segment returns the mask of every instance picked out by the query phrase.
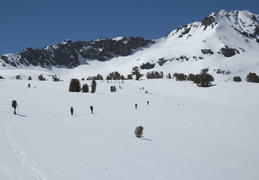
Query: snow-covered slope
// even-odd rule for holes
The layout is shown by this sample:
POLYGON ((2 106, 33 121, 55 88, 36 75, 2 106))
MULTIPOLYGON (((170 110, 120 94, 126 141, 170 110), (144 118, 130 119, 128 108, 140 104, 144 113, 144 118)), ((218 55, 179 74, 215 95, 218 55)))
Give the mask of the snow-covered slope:
MULTIPOLYGON (((76 60, 82 65, 74 68, 62 68, 59 66, 48 66, 44 68, 37 67, 39 69, 64 76, 69 75, 79 76, 83 73, 87 76, 101 74, 105 77, 109 72, 117 71, 125 75, 129 74, 133 66, 140 66, 149 62, 156 66, 152 69, 143 69, 143 72, 150 71, 162 71, 165 73, 199 73, 202 68, 209 68, 209 73, 219 80, 225 80, 232 79, 233 76, 240 76, 244 79, 249 72, 259 73, 259 15, 255 15, 248 11, 235 11, 227 12, 223 10, 216 13, 212 13, 206 17, 200 22, 191 23, 174 30, 164 37, 156 40, 154 44, 150 44, 144 48, 135 49, 130 55, 125 56, 117 55, 110 59, 104 62, 86 58, 88 51, 82 54, 77 50, 71 47, 82 42, 73 43, 70 40, 60 44, 62 45, 70 43, 69 47, 63 51, 67 52, 69 48, 74 53, 73 58, 80 58, 76 60)), ((106 43, 111 43, 117 41, 123 41, 122 44, 126 46, 122 37, 109 40, 103 40, 105 43, 98 40, 91 42, 85 44, 91 44, 91 47, 96 47, 90 52, 96 52, 98 56, 104 52, 106 47, 110 47, 106 43)), ((21 58, 18 54, 3 56, 1 63, 5 66, 0 66, 0 70, 7 70, 13 67, 2 60, 6 59, 14 64, 21 58)), ((30 65, 26 65, 20 64, 16 68, 33 70, 36 66, 30 65)), ((44 60, 44 55, 40 55, 41 60, 44 60)), ((70 65, 75 63, 74 61, 69 63, 70 65)), ((143 43, 143 39, 138 41, 143 43)), ((88 45, 86 49, 91 48, 88 45)), ((37 57, 34 53, 33 57, 37 57)))
MULTIPOLYGON (((160 179, 167 180, 195 180, 208 179, 212 180, 225 179, 230 180, 259 179, 259 145, 258 96, 259 86, 254 83, 247 83, 221 82, 210 88, 200 88, 190 82, 179 82, 172 80, 116 81, 97 81, 97 90, 96 94, 68 93, 69 81, 60 82, 16 80, 6 79, 0 81, 0 180, 83 180, 87 179, 140 180, 160 179), (140 125, 144 127, 144 137, 140 140, 134 136, 134 129, 140 125), (18 103, 18 115, 14 115, 11 106, 11 102, 15 98, 18 103), (117 86, 118 91, 114 93, 110 92, 110 85, 117 86), (70 115, 69 109, 72 105, 75 109, 74 116, 70 115), (94 115, 89 108, 92 104, 94 108, 94 115), (133 106, 138 103, 138 110, 133 106), (30 82, 31 88, 26 87, 30 82)), ((90 81, 81 81, 81 84, 90 84, 90 81)))
POLYGON ((211 73, 219 69, 229 71, 235 75, 245 71, 247 73, 250 71, 254 71, 258 73, 259 57, 259 45, 258 41, 259 29, 259 15, 254 15, 247 11, 237 11, 227 12, 223 10, 217 13, 213 13, 208 16, 201 22, 196 22, 179 28, 171 32, 166 36, 158 40, 156 44, 147 49, 143 52, 136 53, 135 57, 140 59, 144 64, 145 62, 156 63, 161 59, 167 62, 161 68, 156 64, 157 69, 162 70, 190 73, 191 72, 198 72, 203 68, 209 68, 211 73))
MULTIPOLYGON (((0 180, 77 180, 94 179, 98 180, 107 179, 118 180, 125 179, 148 180, 152 179, 175 180, 242 180, 246 179, 253 180, 259 179, 259 139, 258 122, 259 87, 257 83, 248 83, 244 81, 245 76, 250 72, 259 73, 258 21, 259 17, 247 11, 237 11, 227 12, 223 10, 217 13, 212 13, 201 22, 197 22, 178 28, 148 47, 138 49, 127 56, 116 56, 108 61, 89 60, 79 56, 80 66, 74 68, 56 67, 51 66, 44 68, 37 66, 21 64, 17 67, 1 62, 6 66, 0 66, 0 75, 6 79, 0 80, 0 180), (165 73, 199 73, 202 68, 209 68, 209 73, 215 77, 215 86, 208 88, 200 88, 191 82, 178 82, 173 79, 166 79, 154 80, 97 81, 97 92, 93 94, 89 93, 68 93, 70 78, 77 78, 81 79, 100 74, 104 77, 111 72, 117 71, 125 75, 130 74, 133 66, 140 66, 147 63, 155 64, 154 69, 143 69, 142 73, 149 71, 161 71, 165 73), (144 127, 144 137, 140 139, 134 136, 134 129, 140 125, 144 127), (11 102, 14 98, 18 103, 18 115, 14 115, 11 106, 11 102), (241 83, 225 81, 236 75, 240 75, 244 79, 241 83), (52 82, 52 75, 56 75, 64 81, 52 82), (43 74, 48 81, 38 81, 39 74, 43 74), (117 86, 117 93, 110 92, 110 86, 117 86), (70 106, 75 109, 74 116, 70 115, 70 106), (89 106, 94 106, 94 115, 90 111, 89 106), (30 75, 32 81, 27 80, 30 75), (134 108, 135 103, 139 108, 134 108)), ((21 58, 19 54, 13 54, 6 56, 14 64, 17 59, 21 58)), ((86 84, 91 85, 91 81, 81 81, 81 85, 86 84)), ((116 42, 125 38, 114 38, 116 42)))

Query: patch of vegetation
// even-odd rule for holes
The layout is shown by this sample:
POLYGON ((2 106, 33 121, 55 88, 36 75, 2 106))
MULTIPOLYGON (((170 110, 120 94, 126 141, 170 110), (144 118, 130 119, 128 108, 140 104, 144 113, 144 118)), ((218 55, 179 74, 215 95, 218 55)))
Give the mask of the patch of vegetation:
POLYGON ((117 90, 116 86, 111 86, 110 89, 111 92, 116 92, 117 90))
POLYGON ((151 69, 155 67, 155 64, 152 64, 148 62, 144 64, 144 63, 139 67, 143 70, 144 69, 151 69))
POLYGON ((232 73, 228 70, 214 69, 214 71, 218 74, 227 75, 232 73))
POLYGON ((253 73, 251 72, 247 75, 246 80, 248 82, 259 83, 259 78, 256 73, 253 73))
POLYGON ((173 75, 176 79, 176 81, 183 81, 187 79, 187 76, 185 74, 181 73, 174 73, 173 75))
POLYGON ((201 73, 195 76, 195 80, 194 82, 198 85, 196 86, 203 87, 209 87, 211 85, 211 81, 215 81, 214 80, 213 76, 207 73, 208 71, 208 69, 205 69, 201 70, 201 73))
POLYGON ((91 93, 95 93, 96 92, 97 84, 95 80, 92 80, 91 89, 91 93))
POLYGON ((84 84, 82 87, 82 92, 85 93, 89 93, 89 88, 88 84, 84 84))
POLYGON ((80 92, 81 88, 80 81, 77 79, 71 79, 69 87, 69 92, 80 92))
POLYGON ((136 77, 136 80, 138 80, 144 75, 140 73, 140 71, 139 67, 136 66, 132 68, 132 73, 130 73, 136 77))
POLYGON ((143 132, 144 128, 141 126, 139 126, 135 128, 135 132, 134 133, 137 138, 139 138, 143 137, 143 132))
POLYGON ((241 82, 242 80, 240 76, 235 76, 234 78, 233 76, 233 81, 236 82, 241 82))
POLYGON ((150 71, 152 72, 147 72, 146 77, 149 79, 163 79, 164 75, 162 71, 160 72, 154 71, 150 71))
POLYGON ((116 70, 115 72, 109 73, 106 78, 106 80, 125 80, 125 77, 118 72, 116 70))
POLYGON ((38 79, 41 81, 46 81, 46 77, 45 79, 42 74, 38 76, 38 79))

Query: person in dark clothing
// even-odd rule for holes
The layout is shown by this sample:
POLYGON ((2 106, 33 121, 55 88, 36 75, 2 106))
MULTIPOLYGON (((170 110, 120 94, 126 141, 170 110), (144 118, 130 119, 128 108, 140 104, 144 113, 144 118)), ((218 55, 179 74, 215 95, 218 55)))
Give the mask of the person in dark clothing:
POLYGON ((73 115, 74 110, 72 106, 70 109, 71 115, 73 115))
POLYGON ((93 114, 93 106, 90 106, 91 113, 93 114))
POLYGON ((18 107, 18 105, 16 101, 17 100, 13 100, 12 102, 12 106, 14 110, 14 114, 16 114, 16 107, 18 107))
POLYGON ((137 104, 135 104, 135 109, 137 109, 137 104))
POLYGON ((149 101, 147 101, 147 105, 149 105, 149 101))

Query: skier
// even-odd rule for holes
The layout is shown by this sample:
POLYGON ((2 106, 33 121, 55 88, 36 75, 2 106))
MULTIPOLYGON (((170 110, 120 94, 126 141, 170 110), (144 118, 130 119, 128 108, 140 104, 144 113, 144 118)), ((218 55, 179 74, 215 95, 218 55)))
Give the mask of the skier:
POLYGON ((71 115, 73 115, 74 110, 72 106, 70 109, 71 115))
POLYGON ((93 106, 90 106, 91 113, 93 114, 93 106))
POLYGON ((135 104, 135 109, 137 109, 137 104, 135 104))
POLYGON ((149 105, 149 101, 147 101, 147 105, 149 105))
POLYGON ((14 114, 16 114, 16 107, 18 107, 18 105, 16 101, 17 100, 13 100, 12 102, 12 106, 14 110, 14 114))

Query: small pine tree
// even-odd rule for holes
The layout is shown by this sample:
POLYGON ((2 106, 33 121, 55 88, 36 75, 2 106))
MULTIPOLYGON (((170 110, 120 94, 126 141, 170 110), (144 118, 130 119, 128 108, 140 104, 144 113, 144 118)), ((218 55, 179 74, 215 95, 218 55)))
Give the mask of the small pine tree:
POLYGON ((256 73, 251 73, 251 72, 247 75, 246 80, 248 82, 259 83, 259 78, 256 73))
POLYGON ((167 79, 171 79, 172 77, 170 73, 169 72, 166 76, 167 79))
POLYGON ((96 79, 99 80, 103 80, 103 76, 99 74, 97 74, 96 79))
POLYGON ((39 75, 38 78, 40 81, 46 81, 46 79, 42 76, 44 75, 39 75))
POLYGON ((173 75, 176 79, 176 81, 183 81, 187 79, 187 76, 185 74, 181 73, 174 73, 173 75))
POLYGON ((80 92, 81 88, 80 81, 77 79, 71 79, 69 88, 69 92, 80 92))
POLYGON ((61 81, 60 80, 60 78, 55 75, 52 76, 52 81, 55 82, 61 81))
POLYGON ((143 132, 144 128, 141 126, 139 126, 135 128, 135 132, 134 133, 137 138, 139 138, 143 137, 143 132))
POLYGON ((96 91, 97 84, 95 80, 93 78, 91 88, 91 93, 95 93, 96 91))
POLYGON ((135 75, 136 79, 137 80, 138 80, 144 75, 140 73, 140 71, 139 67, 136 66, 132 68, 132 75, 135 75))
POLYGON ((117 90, 116 86, 111 86, 110 89, 111 92, 116 92, 117 90))
POLYGON ((197 77, 195 76, 197 75, 195 75, 191 73, 191 74, 188 75, 187 80, 190 81, 194 81, 195 82, 197 77))
POLYGON ((236 82, 241 82, 242 81, 240 76, 235 76, 234 78, 233 76, 233 81, 236 82))
POLYGON ((82 87, 82 92, 84 93, 88 93, 89 91, 89 86, 86 84, 85 83, 82 87))
POLYGON ((132 80, 133 78, 131 74, 128 74, 127 77, 128 80, 132 80))
POLYGON ((203 69, 200 74, 196 75, 195 83, 200 87, 208 87, 212 84, 209 82, 213 81, 214 81, 214 80, 213 76, 207 73, 208 71, 208 69, 203 69))

